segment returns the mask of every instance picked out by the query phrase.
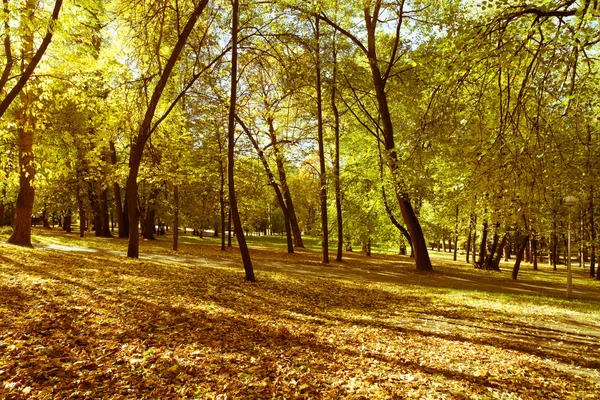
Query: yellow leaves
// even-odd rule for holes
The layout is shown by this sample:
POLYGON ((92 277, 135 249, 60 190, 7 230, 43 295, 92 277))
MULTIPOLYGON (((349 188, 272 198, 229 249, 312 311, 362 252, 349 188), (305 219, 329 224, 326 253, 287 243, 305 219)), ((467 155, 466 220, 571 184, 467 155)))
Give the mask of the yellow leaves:
MULTIPOLYGON (((242 284, 239 266, 208 245, 183 245, 177 257, 166 251, 161 240, 143 245, 153 259, 127 260, 112 253, 126 242, 52 238, 56 244, 106 248, 82 254, 44 250, 22 250, 1 244, 0 281, 0 326, 10 326, 10 330, 0 330, 0 379, 9 384, 0 390, 7 397, 52 398, 71 396, 74 386, 91 398, 292 398, 359 399, 471 397, 532 398, 568 397, 569 393, 596 393, 594 383, 576 370, 589 372, 598 358, 598 344, 584 337, 598 335, 576 321, 598 322, 598 312, 583 308, 579 311, 563 310, 547 298, 509 297, 491 293, 429 288, 413 282, 409 285, 362 280, 320 279, 305 264, 311 253, 286 256, 286 269, 304 270, 303 274, 258 270, 260 281, 252 285, 242 284), (563 321, 550 329, 548 319, 563 321)), ((376 258, 371 264, 357 255, 355 263, 348 263, 346 274, 358 268, 401 273, 403 268, 376 258)), ((266 248, 257 253, 261 264, 280 261, 279 254, 266 248)))

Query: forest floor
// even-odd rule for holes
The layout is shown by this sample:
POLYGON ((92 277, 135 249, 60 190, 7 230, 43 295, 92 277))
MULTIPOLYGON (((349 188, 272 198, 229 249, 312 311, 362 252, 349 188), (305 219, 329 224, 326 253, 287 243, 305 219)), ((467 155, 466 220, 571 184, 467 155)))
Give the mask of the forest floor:
POLYGON ((140 260, 124 258, 126 239, 81 238, 60 231, 35 229, 33 250, 5 244, 6 236, 0 234, 0 398, 14 399, 111 398, 216 398, 350 398, 354 399, 405 398, 600 399, 600 282, 590 279, 582 268, 573 267, 575 300, 564 300, 565 266, 556 271, 542 263, 537 272, 524 262, 517 282, 510 279, 510 264, 501 265, 502 272, 480 271, 462 262, 453 262, 449 253, 431 252, 434 273, 418 273, 409 258, 395 255, 365 256, 357 252, 344 254, 345 262, 322 266, 319 251, 307 237, 308 247, 287 255, 282 238, 249 238, 258 282, 246 283, 237 248, 220 251, 218 239, 183 236, 179 252, 170 251, 170 236, 140 243, 140 260))

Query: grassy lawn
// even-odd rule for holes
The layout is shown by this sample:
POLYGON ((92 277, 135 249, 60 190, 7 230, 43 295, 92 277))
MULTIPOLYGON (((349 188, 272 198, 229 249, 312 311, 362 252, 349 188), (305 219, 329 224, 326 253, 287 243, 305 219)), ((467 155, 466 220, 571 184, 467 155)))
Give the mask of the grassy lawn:
MULTIPOLYGON (((464 263, 454 263, 433 251, 434 274, 417 274, 406 256, 378 255, 368 258, 358 253, 343 253, 348 259, 331 267, 359 278, 353 279, 331 278, 321 272, 316 239, 307 240, 308 248, 287 256, 283 238, 249 237, 259 282, 245 283, 236 248, 221 253, 218 239, 184 236, 177 258, 170 249, 168 238, 141 243, 140 253, 160 255, 152 259, 131 260, 108 251, 126 251, 127 240, 76 237, 55 231, 35 230, 35 242, 103 250, 87 254, 45 249, 23 249, 5 244, 6 234, 0 237, 0 397, 48 399, 73 398, 178 398, 251 399, 274 398, 379 399, 406 398, 600 399, 600 302, 467 289, 460 282, 476 280, 488 285, 510 285, 510 264, 502 265, 502 273, 475 270, 464 263), (395 281, 360 279, 378 273, 383 277, 393 273, 395 281), (447 280, 445 287, 425 285, 432 280, 447 280), (179 256, 205 260, 202 265, 182 260, 179 256), (283 264, 290 271, 269 269, 270 264, 283 264), (311 266, 313 273, 292 273, 311 266)), ((554 286, 564 284, 564 271, 553 272, 547 265, 540 265, 540 271, 532 271, 530 264, 523 264, 520 280, 554 286)), ((600 285, 575 267, 574 285, 600 293, 600 285)))

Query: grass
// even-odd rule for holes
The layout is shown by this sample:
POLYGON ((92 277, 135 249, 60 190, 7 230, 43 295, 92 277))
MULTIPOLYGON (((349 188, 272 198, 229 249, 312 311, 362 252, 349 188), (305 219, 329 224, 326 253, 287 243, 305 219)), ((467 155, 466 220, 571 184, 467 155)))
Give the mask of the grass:
MULTIPOLYGON (((600 301, 505 293, 464 287, 464 282, 473 280, 486 285, 509 285, 508 272, 478 271, 463 263, 453 263, 432 253, 436 272, 424 275, 413 271, 410 259, 398 256, 349 254, 346 262, 328 267, 319 266, 319 251, 308 248, 289 256, 274 238, 249 237, 259 282, 252 284, 245 282, 236 249, 221 253, 214 238, 183 237, 179 255, 170 250, 168 238, 141 242, 141 253, 160 255, 154 259, 130 260, 109 251, 125 251, 125 239, 80 238, 55 231, 35 230, 35 242, 104 250, 87 254, 20 248, 0 243, 0 397, 45 399, 76 398, 328 398, 410 398, 597 399, 600 387, 600 301), (430 285, 437 280, 456 283, 456 287, 430 285), (330 270, 342 277, 332 279, 330 270), (281 263, 286 269, 270 268, 281 263)), ((524 263, 521 280, 551 286, 563 283, 564 272, 545 269, 535 272, 524 263)), ((575 285, 599 292, 600 285, 582 274, 575 275, 575 285)))

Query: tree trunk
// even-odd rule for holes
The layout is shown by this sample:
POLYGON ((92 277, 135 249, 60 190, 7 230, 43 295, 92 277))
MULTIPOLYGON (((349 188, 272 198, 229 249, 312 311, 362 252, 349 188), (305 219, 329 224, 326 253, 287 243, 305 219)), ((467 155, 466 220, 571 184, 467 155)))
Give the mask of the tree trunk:
MULTIPOLYGON (((21 31, 25 32, 23 36, 23 48, 22 65, 27 67, 22 68, 22 73, 14 87, 10 90, 0 104, 0 119, 2 117, 10 105, 18 95, 21 96, 24 88, 51 41, 54 31, 55 23, 58 18, 62 4, 62 0, 56 0, 51 18, 51 22, 41 43, 34 55, 33 36, 32 27, 23 21, 31 21, 33 16, 26 15, 28 12, 33 13, 37 6, 36 2, 32 0, 26 0, 21 26, 21 31)), ((5 69, 10 73, 7 62, 5 69)))
POLYGON ((471 237, 473 229, 473 214, 471 213, 469 221, 469 231, 467 240, 466 251, 466 261, 468 264, 470 259, 471 243, 471 237))
POLYGON ((384 177, 383 170, 383 158, 379 141, 378 142, 379 164, 379 172, 381 187, 381 191, 385 209, 389 219, 392 223, 402 234, 411 248, 410 258, 415 258, 413 247, 411 237, 408 231, 397 220, 393 214, 388 202, 385 187, 384 177))
POLYGON ((172 247, 173 251, 178 251, 179 222, 179 194, 178 185, 174 185, 173 194, 173 228, 172 247))
POLYGON ((221 251, 225 251, 225 231, 226 233, 225 224, 225 194, 224 190, 225 184, 225 174, 223 162, 221 155, 221 143, 219 138, 219 146, 220 150, 219 155, 220 156, 219 161, 220 183, 219 195, 220 207, 220 212, 221 232, 222 230, 221 239, 221 251))
POLYGON ((552 253, 552 258, 553 268, 556 272, 557 268, 557 264, 558 252, 557 254, 558 248, 558 239, 556 231, 557 227, 556 220, 556 214, 554 214, 553 227, 553 245, 552 243, 553 248, 552 253))
POLYGON ((70 233, 72 230, 71 226, 72 224, 72 212, 70 208, 69 208, 67 212, 67 214, 64 218, 63 223, 63 230, 68 233, 70 233))
POLYGON ((518 250, 518 251, 515 263, 513 268, 512 275, 512 279, 516 281, 518 274, 519 270, 521 261, 523 258, 523 254, 524 256, 525 249, 529 240, 529 236, 527 234, 522 240, 522 241, 518 250))
POLYGON ((231 87, 228 126, 228 181, 230 208, 235 231, 243 262, 246 280, 254 283, 255 279, 252 263, 245 238, 238 209, 234 181, 234 156, 235 134, 235 123, 237 92, 237 86, 238 24, 239 0, 234 0, 232 14, 232 39, 231 62, 231 87))
POLYGON ((145 144, 150 137, 153 131, 153 122, 156 110, 172 71, 199 17, 202 13, 209 0, 200 0, 196 5, 186 24, 177 37, 177 41, 167 61, 153 92, 141 125, 137 135, 132 141, 130 148, 130 170, 127 182, 126 193, 126 198, 128 205, 129 227, 129 239, 128 252, 127 256, 137 258, 139 255, 139 237, 138 233, 139 211, 137 208, 137 178, 145 144))
POLYGON ((228 247, 232 247, 232 237, 231 222, 232 224, 231 217, 231 209, 229 209, 228 212, 228 234, 227 245, 228 247))
MULTIPOLYGON (((267 175, 268 181, 271 186, 274 190, 279 205, 284 216, 286 230, 287 248, 288 253, 294 253, 294 249, 290 219, 290 214, 281 191, 275 180, 274 175, 264 155, 263 151, 249 129, 245 124, 242 119, 236 116, 236 119, 248 137, 257 153, 267 175)), ((272 125, 272 120, 269 120, 269 124, 272 125)))
POLYGON ((324 139, 322 109, 321 77, 320 44, 320 19, 317 15, 315 19, 316 58, 316 86, 317 108, 317 135, 319 162, 320 201, 322 240, 322 263, 329 264, 328 241, 327 185, 325 159, 324 139))
MULTIPOLYGON (((126 212, 123 208, 121 194, 121 190, 120 186, 117 182, 113 182, 113 186, 115 206, 115 212, 117 217, 118 235, 119 238, 124 238, 128 237, 128 231, 126 221, 126 212)), ((114 167, 117 163, 116 149, 114 142, 111 140, 109 144, 111 153, 111 161, 114 167)))
POLYGON ((342 210, 341 197, 340 174, 340 117, 336 102, 337 90, 337 60, 336 35, 334 32, 333 47, 333 69, 331 101, 331 104, 334 117, 334 142, 335 150, 333 165, 334 186, 335 194, 336 217, 337 225, 337 250, 336 261, 342 261, 343 247, 343 231, 342 210))
POLYGON ((594 189, 593 185, 590 185, 589 202, 589 215, 590 213, 589 219, 590 231, 591 247, 590 252, 591 250, 590 259, 590 277, 594 278, 595 274, 595 247, 596 237, 594 215, 595 217, 594 203, 593 199, 594 193, 594 189))
POLYGON ((100 204, 101 206, 101 237, 113 237, 110 230, 109 212, 108 207, 108 198, 107 189, 104 189, 102 192, 100 204))
POLYGON ((458 238, 459 215, 459 206, 457 202, 456 207, 456 211, 455 230, 454 253, 453 260, 457 261, 458 238))
MULTIPOLYGON (((33 148, 35 125, 33 114, 33 89, 25 89, 18 92, 20 99, 20 105, 16 113, 19 155, 19 187, 13 224, 14 230, 7 243, 28 247, 32 247, 31 240, 31 230, 32 216, 35 193, 33 185, 36 173, 35 168, 33 148)), ((21 24, 21 28, 23 33, 22 40, 23 65, 33 66, 34 38, 32 26, 23 20, 21 24)), ((34 12, 36 5, 35 0, 26 0, 25 4, 26 12, 34 12)), ((0 110, 0 118, 8 106, 9 102, 4 109, 0 110)), ((25 74, 30 68, 26 68, 23 72, 25 74)), ((0 104, 3 106, 8 97, 0 104)))
POLYGON ((479 259, 478 257, 477 265, 481 268, 483 267, 486 255, 487 238, 488 230, 488 222, 486 219, 483 224, 483 228, 481 241, 479 253, 479 259))
POLYGON ((476 230, 477 224, 477 216, 475 213, 473 221, 473 237, 471 242, 472 244, 472 255, 473 263, 477 262, 476 261, 476 249, 477 243, 476 245, 477 233, 477 228, 476 230))
POLYGON ((5 216, 5 206, 6 194, 6 190, 5 183, 2 189, 2 195, 0 199, 0 227, 4 226, 5 216))
POLYGON ((531 253, 531 257, 533 264, 533 270, 538 270, 537 250, 538 241, 535 237, 531 242, 531 249, 532 247, 531 253))
POLYGON ((150 192, 147 203, 146 210, 146 214, 143 222, 142 235, 144 239, 151 240, 156 240, 153 233, 154 233, 156 210, 156 200, 160 192, 160 190, 155 187, 150 190, 150 192))
POLYGON ((490 250, 490 252, 487 256, 484 264, 482 267, 486 269, 492 269, 494 257, 498 247, 499 236, 497 230, 499 226, 498 225, 500 224, 496 224, 492 242, 492 246, 490 250))
POLYGON ((497 251, 496 256, 492 264, 490 269, 498 271, 500 270, 499 265, 500 262, 503 254, 504 247, 506 246, 507 238, 507 234, 505 233, 499 246, 497 251))
POLYGON ((280 181, 282 194, 285 201, 285 206, 288 212, 294 240, 294 246, 300 248, 304 248, 300 230, 291 195, 287 182, 287 176, 285 169, 283 157, 273 125, 273 120, 269 119, 269 134, 274 151, 278 175, 280 181))

